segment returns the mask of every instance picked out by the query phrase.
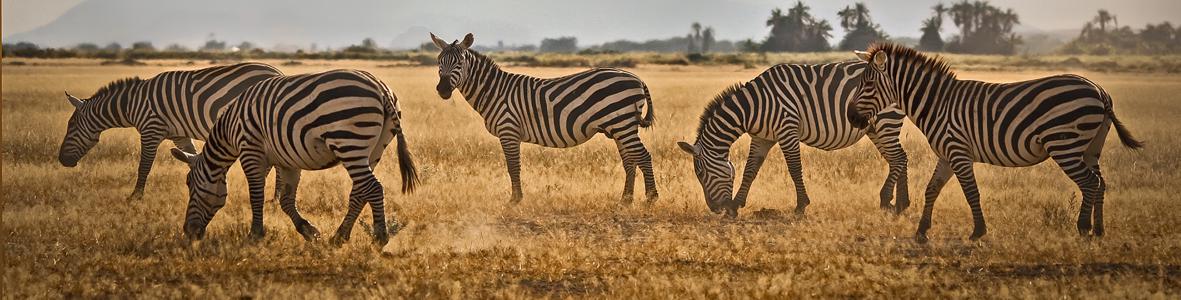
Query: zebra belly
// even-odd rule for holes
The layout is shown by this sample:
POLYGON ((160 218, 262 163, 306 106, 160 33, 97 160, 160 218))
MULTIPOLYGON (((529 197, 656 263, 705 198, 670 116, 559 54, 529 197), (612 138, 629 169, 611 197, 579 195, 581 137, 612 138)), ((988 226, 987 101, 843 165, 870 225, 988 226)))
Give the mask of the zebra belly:
POLYGON ((308 137, 303 139, 303 145, 278 145, 274 143, 268 149, 267 154, 272 164, 304 170, 320 170, 333 167, 339 164, 336 154, 328 147, 324 140, 318 137, 308 137))

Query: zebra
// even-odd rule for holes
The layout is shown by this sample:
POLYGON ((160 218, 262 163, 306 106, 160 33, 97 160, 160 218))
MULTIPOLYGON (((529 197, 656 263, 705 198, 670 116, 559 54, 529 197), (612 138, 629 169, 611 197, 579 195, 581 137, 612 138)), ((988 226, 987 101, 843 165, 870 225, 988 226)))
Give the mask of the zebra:
POLYGON ((796 189, 797 202, 795 213, 802 214, 810 201, 805 188, 800 157, 800 143, 828 151, 849 147, 868 135, 889 166, 889 171, 880 193, 881 207, 900 213, 908 207, 909 203, 906 175, 907 156, 898 139, 904 115, 896 109, 884 109, 876 114, 875 123, 868 129, 855 128, 848 123, 843 112, 851 99, 855 96, 865 64, 860 62, 841 62, 817 65, 781 64, 769 68, 750 81, 733 85, 716 96, 706 107, 700 118, 695 143, 678 142, 679 148, 693 156, 695 174, 704 191, 707 206, 715 213, 724 213, 731 217, 736 216, 738 208, 744 207, 750 187, 772 146, 778 144, 787 161, 789 172, 796 189), (728 157, 730 146, 745 133, 752 137, 747 163, 737 195, 731 200, 734 168, 728 157), (891 205, 892 191, 897 193, 896 205, 891 205))
POLYGON ((137 177, 133 191, 127 199, 134 200, 141 199, 159 144, 166 138, 186 151, 196 152, 191 139, 204 140, 208 135, 218 114, 239 94, 248 87, 264 79, 281 75, 280 71, 270 65, 259 63, 240 63, 186 71, 171 71, 161 73, 150 79, 134 77, 114 81, 101 88, 88 99, 79 99, 66 92, 67 101, 74 107, 59 153, 59 162, 66 167, 75 167, 81 158, 98 142, 100 134, 108 129, 134 127, 139 131, 141 151, 137 177))
POLYGON ((460 41, 446 42, 431 33, 431 40, 441 51, 438 58, 440 80, 436 88, 441 99, 450 99, 452 92, 457 88, 470 105, 483 117, 486 130, 500 140, 511 182, 512 196, 510 203, 518 203, 522 198, 520 176, 519 150, 521 142, 556 148, 572 147, 584 143, 596 134, 601 133, 615 141, 625 172, 625 180, 622 203, 631 203, 637 166, 642 171, 648 204, 653 203, 658 197, 650 154, 642 143, 639 134, 639 128, 651 127, 655 121, 652 99, 646 85, 635 75, 627 71, 610 68, 597 68, 557 78, 545 79, 504 71, 491 59, 471 49, 474 38, 470 32, 460 41), (647 106, 647 113, 641 117, 642 107, 647 106))
POLYGON ((347 214, 332 240, 335 245, 348 240, 354 223, 367 202, 372 209, 375 243, 383 247, 388 241, 388 232, 385 228, 383 187, 374 176, 373 169, 380 161, 383 151, 392 139, 397 138, 397 153, 402 181, 402 193, 413 192, 418 178, 406 141, 396 97, 385 84, 369 73, 355 70, 334 70, 321 73, 273 77, 251 86, 225 111, 212 129, 204 151, 198 155, 176 148, 171 149, 173 156, 190 165, 187 183, 190 196, 183 229, 189 240, 203 239, 206 226, 226 201, 226 173, 235 160, 240 161, 248 181, 252 214, 250 238, 264 237, 263 208, 265 180, 272 167, 277 168, 276 193, 283 211, 290 217, 298 232, 307 240, 317 239, 320 232, 298 213, 295 200, 301 170, 322 170, 341 164, 353 181, 347 214))
POLYGON ((857 126, 866 126, 867 118, 883 107, 898 105, 925 135, 931 147, 939 159, 925 193, 926 198, 916 234, 916 242, 926 243, 934 204, 942 188, 953 174, 957 177, 970 207, 974 224, 970 240, 979 240, 987 231, 973 170, 974 162, 1011 167, 1031 166, 1051 158, 1077 184, 1083 195, 1076 229, 1083 236, 1104 234, 1102 215, 1105 182, 1100 174, 1099 159, 1109 128, 1113 125, 1123 145, 1134 150, 1144 147, 1116 117, 1110 95, 1094 82, 1077 75, 1059 75, 1012 83, 991 83, 958 79, 948 64, 938 57, 931 57, 909 48, 889 43, 879 43, 870 47, 868 52, 855 52, 858 57, 872 65, 864 75, 860 93, 847 112, 850 120, 857 126))

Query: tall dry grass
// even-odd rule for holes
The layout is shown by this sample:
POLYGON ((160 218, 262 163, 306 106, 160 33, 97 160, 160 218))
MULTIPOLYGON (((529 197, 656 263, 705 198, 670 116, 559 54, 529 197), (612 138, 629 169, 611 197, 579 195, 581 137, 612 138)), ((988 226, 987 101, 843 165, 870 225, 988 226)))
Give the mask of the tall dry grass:
MULTIPOLYGON (((1180 195, 1181 138, 1177 138, 1181 75, 1082 72, 1106 88, 1114 96, 1116 112, 1149 147, 1136 153, 1109 142, 1102 161, 1109 185, 1106 204, 1108 236, 1097 240, 1079 239, 1073 228, 1079 196, 1074 185, 1051 162, 1028 168, 976 167, 991 233, 981 242, 966 242, 971 217, 957 183, 948 184, 936 206, 931 244, 918 245, 911 241, 919 211, 913 208, 900 218, 878 211, 877 191, 887 167, 867 141, 841 151, 803 150, 803 165, 813 203, 805 218, 769 213, 794 207, 794 196, 782 157, 767 162, 738 221, 707 214, 689 159, 673 143, 692 138, 701 106, 726 85, 753 77, 759 70, 733 66, 643 66, 631 69, 650 84, 660 125, 641 134, 653 156, 662 197, 655 205, 619 206, 623 175, 613 143, 601 137, 574 149, 522 148, 525 201, 508 207, 508 181, 498 142, 483 129, 478 115, 463 100, 441 101, 435 93, 436 73, 433 67, 378 67, 378 61, 309 62, 280 68, 289 74, 343 67, 367 69, 382 78, 401 99, 409 141, 424 182, 413 196, 387 189, 387 204, 404 227, 385 249, 373 249, 363 230, 355 232, 353 241, 338 249, 321 242, 305 243, 268 193, 265 241, 247 240, 249 212, 245 182, 239 170, 230 171, 228 204, 211 223, 205 242, 187 247, 180 232, 186 198, 185 166, 164 155, 158 157, 143 201, 124 201, 132 187, 138 151, 137 135, 130 129, 109 131, 77 168, 61 168, 54 159, 71 109, 60 91, 86 96, 110 80, 132 75, 147 76, 179 66, 98 66, 91 64, 4 66, 3 71, 3 205, 4 297, 296 297, 300 298, 400 296, 442 298, 595 297, 613 298, 820 297, 1074 297, 1123 298, 1176 297, 1181 290, 1180 195)), ((344 213, 349 182, 341 169, 305 173, 299 195, 300 209, 321 231, 335 229, 344 213)), ((918 203, 935 161, 921 134, 908 125, 903 143, 910 156, 912 202, 918 203)), ((995 81, 1026 79, 1051 74, 1047 71, 966 72, 961 77, 995 81)), ((378 166, 377 176, 389 186, 398 182, 395 159, 378 166)), ((510 68, 515 71, 550 77, 576 69, 510 68)), ((735 164, 741 168, 747 151, 745 138, 732 149, 735 164)))

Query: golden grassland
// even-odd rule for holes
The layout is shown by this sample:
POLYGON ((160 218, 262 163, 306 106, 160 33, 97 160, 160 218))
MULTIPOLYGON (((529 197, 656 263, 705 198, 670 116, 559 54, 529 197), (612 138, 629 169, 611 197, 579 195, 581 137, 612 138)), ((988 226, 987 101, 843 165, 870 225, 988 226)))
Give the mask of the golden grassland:
MULTIPOLYGON (((237 168, 230 173, 228 204, 212 222, 205 241, 190 247, 182 238, 181 227, 186 200, 185 166, 160 151, 143 200, 128 202, 138 156, 138 136, 132 129, 110 130, 77 168, 60 167, 55 158, 70 110, 61 90, 82 96, 117 78, 199 66, 106 66, 71 60, 3 67, 2 219, 4 297, 242 297, 311 298, 396 296, 442 298, 593 297, 597 298, 836 297, 997 297, 1172 298, 1181 293, 1181 186, 1180 104, 1181 76, 1168 74, 1079 72, 1104 86, 1114 96, 1116 112, 1148 147, 1140 152, 1123 149, 1111 136, 1102 160, 1109 187, 1106 204, 1107 236, 1100 239, 1080 239, 1073 228, 1080 198, 1076 188, 1050 161, 1031 168, 976 167, 990 232, 981 242, 969 242, 970 214, 957 183, 948 184, 936 207, 930 244, 912 242, 923 191, 934 164, 932 152, 914 126, 904 129, 904 145, 910 156, 910 187, 914 206, 900 217, 878 211, 877 193, 887 167, 867 140, 849 149, 828 152, 805 148, 802 157, 812 203, 805 217, 774 213, 794 208, 794 193, 781 157, 767 162, 738 220, 708 214, 689 159, 674 142, 693 139, 698 114, 706 101, 728 84, 751 78, 762 69, 739 66, 647 66, 631 69, 650 84, 659 123, 641 134, 654 159, 662 199, 652 205, 619 203, 623 174, 613 142, 601 137, 571 150, 523 146, 524 202, 509 207, 508 181, 498 141, 485 131, 478 116, 463 100, 443 101, 433 92, 437 77, 434 67, 394 67, 371 61, 308 62, 279 68, 290 74, 337 68, 359 68, 372 71, 393 88, 401 101, 409 143, 421 170, 422 186, 411 196, 387 187, 387 208, 405 225, 384 249, 374 249, 363 224, 342 248, 302 240, 269 193, 266 208, 267 237, 261 241, 248 240, 249 207, 245 181, 237 168)), ((303 214, 324 233, 335 229, 344 214, 349 185, 345 171, 334 169, 304 173, 298 201, 303 214)), ((963 71, 960 77, 992 81, 1020 80, 1057 73, 1045 70, 995 72, 963 71)), ((395 159, 387 158, 376 174, 390 188, 398 183, 395 159)), ((577 69, 510 67, 512 71, 552 77, 577 69)), ((745 164, 745 138, 731 152, 737 168, 745 164)))

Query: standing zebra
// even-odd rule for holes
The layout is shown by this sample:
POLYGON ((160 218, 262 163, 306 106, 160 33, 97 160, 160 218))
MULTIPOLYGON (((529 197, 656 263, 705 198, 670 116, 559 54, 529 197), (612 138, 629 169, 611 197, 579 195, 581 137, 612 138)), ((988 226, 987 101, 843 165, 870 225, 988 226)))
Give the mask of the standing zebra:
POLYGON ((469 103, 484 119, 486 129, 500 140, 506 159, 512 187, 512 203, 518 203, 522 197, 520 178, 519 146, 523 142, 558 148, 572 147, 587 141, 596 134, 602 133, 616 142, 626 176, 622 198, 624 203, 631 203, 637 165, 643 174, 647 200, 650 204, 658 198, 650 155, 640 140, 638 128, 651 126, 655 122, 652 100, 645 84, 633 74, 619 69, 599 68, 553 79, 543 79, 504 71, 489 58, 468 48, 473 44, 473 35, 468 33, 462 42, 456 41, 449 44, 431 33, 432 42, 442 51, 438 57, 440 79, 436 90, 443 99, 449 99, 454 89, 458 89, 469 103), (642 108, 647 105, 647 113, 641 117, 642 108))
POLYGON ((889 172, 880 193, 882 209, 889 209, 892 194, 896 189, 897 201, 893 208, 900 214, 909 204, 906 176, 907 158, 898 138, 904 116, 897 109, 887 109, 877 113, 874 126, 866 130, 851 126, 845 118, 846 106, 855 96, 865 64, 860 62, 842 62, 819 65, 775 65, 747 83, 733 85, 714 98, 706 107, 700 119, 697 139, 693 144, 678 142, 680 148, 693 156, 695 172, 704 191, 706 202, 712 212, 736 216, 738 208, 744 207, 750 187, 772 146, 778 144, 785 157, 797 194, 796 214, 802 214, 810 201, 805 190, 800 159, 800 143, 828 151, 849 147, 868 135, 889 165, 889 172), (728 158, 730 146, 743 134, 750 134, 752 138, 748 159, 739 190, 733 201, 730 200, 734 169, 728 158))
POLYGON ((385 225, 383 188, 372 172, 392 138, 398 139, 397 151, 404 193, 414 190, 417 177, 405 140, 395 96, 383 83, 367 72, 350 70, 336 70, 322 73, 275 77, 262 81, 246 90, 223 114, 213 128, 203 154, 191 154, 175 148, 171 150, 175 157, 190 164, 188 179, 190 198, 183 230, 190 239, 201 239, 210 220, 224 204, 226 195, 225 173, 235 160, 240 160, 248 181, 252 213, 251 236, 260 239, 265 233, 262 222, 265 179, 271 168, 275 167, 279 178, 276 189, 283 211, 290 217, 299 233, 310 240, 319 236, 318 230, 299 215, 294 203, 301 170, 322 170, 342 163, 353 181, 347 213, 332 242, 339 243, 348 240, 354 223, 366 203, 372 208, 375 242, 382 246, 389 240, 385 225))
POLYGON ((165 138, 187 151, 196 152, 190 139, 205 140, 219 113, 239 94, 248 87, 264 79, 281 75, 280 71, 269 65, 258 63, 242 63, 187 71, 173 71, 161 73, 150 79, 129 78, 115 81, 100 89, 88 99, 79 99, 66 92, 66 97, 75 109, 68 122, 67 131, 59 151, 59 161, 63 166, 72 167, 98 142, 100 134, 107 129, 134 127, 139 131, 141 142, 141 152, 136 183, 133 191, 127 199, 136 200, 142 198, 144 188, 159 145, 165 138))
POLYGON ((939 161, 926 191, 926 199, 916 235, 916 241, 926 242, 935 200, 951 175, 956 174, 972 212, 975 227, 969 239, 976 240, 985 235, 987 231, 973 172, 973 163, 980 162, 1009 167, 1032 166, 1051 157, 1079 187, 1083 195, 1077 226, 1080 235, 1103 235, 1102 209, 1105 186, 1098 162, 1108 130, 1114 124, 1118 137, 1125 146, 1134 149, 1143 147, 1115 117, 1110 96, 1092 81, 1076 75, 1060 75, 1013 83, 990 83, 958 79, 945 62, 902 46, 885 43, 872 46, 868 52, 857 52, 858 57, 872 65, 864 75, 860 96, 848 110, 849 119, 858 126, 865 126, 868 118, 884 107, 898 105, 926 136, 939 161))

